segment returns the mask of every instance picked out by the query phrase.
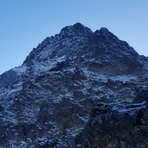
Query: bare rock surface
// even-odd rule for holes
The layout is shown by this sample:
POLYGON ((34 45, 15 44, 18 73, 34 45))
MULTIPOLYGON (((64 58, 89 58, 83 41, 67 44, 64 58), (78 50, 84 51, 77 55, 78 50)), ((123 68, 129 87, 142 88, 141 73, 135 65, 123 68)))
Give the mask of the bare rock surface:
POLYGON ((110 147, 114 148, 119 147, 128 147, 132 148, 137 147, 143 147, 141 146, 147 147, 148 129, 147 127, 148 123, 148 118, 144 115, 146 115, 146 110, 148 110, 146 107, 146 102, 142 102, 144 103, 139 103, 127 105, 125 105, 117 103, 100 103, 94 108, 93 109, 90 115, 90 118, 86 126, 85 133, 86 131, 87 138, 86 142, 88 147, 102 147, 100 148, 110 147))
POLYGON ((30 52, 21 66, 13 68, 6 72, 0 75, 0 148, 59 148, 96 147, 106 147, 109 143, 108 147, 118 147, 125 148, 134 146, 138 148, 147 148, 147 142, 147 110, 148 62, 148 58, 140 55, 126 42, 119 39, 106 28, 102 28, 93 32, 79 22, 73 25, 64 27, 58 34, 48 37, 30 52), (90 137, 96 137, 97 139, 90 137))

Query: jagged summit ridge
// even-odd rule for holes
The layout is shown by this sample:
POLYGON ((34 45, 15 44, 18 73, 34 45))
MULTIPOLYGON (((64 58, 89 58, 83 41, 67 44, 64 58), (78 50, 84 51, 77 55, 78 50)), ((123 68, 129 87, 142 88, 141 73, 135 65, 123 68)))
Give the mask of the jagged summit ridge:
POLYGON ((60 36, 64 37, 62 38, 77 36, 84 36, 88 35, 92 33, 91 29, 90 29, 87 27, 86 27, 80 23, 77 23, 71 26, 67 26, 62 29, 60 33, 60 36))
POLYGON ((76 24, 69 26, 64 27, 59 34, 51 37, 48 37, 31 52, 24 62, 23 65, 31 66, 33 71, 40 71, 43 69, 49 70, 62 59, 64 63, 64 61, 68 61, 69 65, 73 65, 71 64, 74 63, 80 67, 84 67, 91 71, 101 72, 110 74, 113 73, 123 74, 124 73, 139 73, 144 72, 147 68, 144 58, 140 57, 136 51, 131 47, 129 46, 127 42, 120 40, 114 34, 110 32, 107 28, 103 27, 99 30, 93 32, 87 27, 86 27, 80 23, 76 23, 76 24), (145 63, 144 65, 141 63, 145 63), (41 67, 43 68, 36 68, 41 67))
MULTIPOLYGON (((100 73, 113 74, 138 74, 145 73, 148 69, 147 58, 138 55, 138 53, 131 47, 130 47, 128 43, 119 39, 105 27, 100 28, 100 29, 93 32, 87 27, 86 27, 80 23, 76 23, 76 24, 69 26, 64 27, 59 34, 57 34, 54 36, 48 37, 35 48, 31 52, 23 63, 22 66, 11 70, 1 76, 0 77, 2 83, 6 82, 10 72, 10 75, 14 73, 12 78, 16 78, 18 75, 25 74, 25 70, 28 73, 33 73, 37 74, 41 72, 49 71, 61 63, 64 65, 70 66, 74 65, 81 68, 85 68, 89 71, 100 73), (23 68, 23 73, 22 71, 23 68)), ((62 67, 65 68, 67 67, 62 67)))
POLYGON ((101 27, 100 30, 100 32, 109 32, 109 30, 105 27, 101 27))

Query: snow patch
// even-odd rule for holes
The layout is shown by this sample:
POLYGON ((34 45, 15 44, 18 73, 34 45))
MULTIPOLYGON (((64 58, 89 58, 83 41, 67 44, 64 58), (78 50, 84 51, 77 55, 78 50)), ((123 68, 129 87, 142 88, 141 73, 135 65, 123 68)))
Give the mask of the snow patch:
POLYGON ((124 83, 128 81, 137 80, 137 76, 127 75, 122 75, 120 76, 115 76, 109 77, 113 80, 116 81, 120 81, 124 83))
POLYGON ((15 71, 18 75, 20 75, 26 72, 27 68, 27 66, 21 66, 19 67, 14 68, 11 70, 15 71))
POLYGON ((63 57, 56 57, 56 59, 53 59, 47 62, 48 63, 43 63, 35 62, 34 67, 33 66, 34 70, 35 75, 36 74, 48 71, 54 67, 57 63, 65 61, 65 56, 61 56, 63 57))
POLYGON ((16 92, 21 91, 22 90, 22 86, 23 82, 20 82, 18 83, 12 86, 14 87, 8 92, 8 96, 13 93, 16 92))

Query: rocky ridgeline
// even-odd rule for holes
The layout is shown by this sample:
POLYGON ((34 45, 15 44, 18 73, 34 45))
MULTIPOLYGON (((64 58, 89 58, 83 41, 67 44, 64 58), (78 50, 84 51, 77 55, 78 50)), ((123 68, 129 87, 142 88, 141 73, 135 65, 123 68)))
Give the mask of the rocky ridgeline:
POLYGON ((141 56, 131 47, 125 41, 121 41, 106 28, 102 28, 94 32, 79 23, 77 23, 72 26, 67 26, 62 29, 60 33, 54 36, 46 38, 43 42, 33 49, 21 66, 12 69, 4 73, 0 77, 0 147, 37 148, 63 148, 88 147, 93 148, 98 147, 102 148, 107 147, 136 148, 144 148, 148 147, 147 139, 148 137, 148 108, 147 110, 148 96, 148 61, 147 57, 141 56))

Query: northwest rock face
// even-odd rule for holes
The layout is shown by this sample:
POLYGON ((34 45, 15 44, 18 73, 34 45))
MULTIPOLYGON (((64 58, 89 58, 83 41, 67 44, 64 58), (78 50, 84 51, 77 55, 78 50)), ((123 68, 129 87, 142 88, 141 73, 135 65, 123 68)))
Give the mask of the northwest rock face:
MULTIPOLYGON (((60 33, 54 36, 46 38, 43 42, 33 49, 21 66, 12 69, 0 75, 0 147, 45 147, 53 148, 60 147, 82 147, 86 144, 91 143, 91 138, 89 142, 89 131, 91 131, 91 121, 96 120, 96 117, 102 116, 111 122, 113 118, 110 113, 100 114, 95 117, 89 114, 93 107, 100 102, 105 102, 107 107, 112 113, 113 108, 119 106, 119 107, 115 112, 115 118, 117 118, 120 124, 119 128, 125 129, 126 127, 128 122, 132 123, 128 126, 134 131, 138 127, 144 127, 144 131, 147 131, 147 118, 144 114, 147 102, 145 99, 146 94, 142 96, 141 90, 146 89, 148 85, 148 61, 147 57, 141 56, 131 47, 124 41, 120 40, 106 28, 102 28, 94 32, 80 23, 77 23, 72 26, 67 26, 62 29, 60 33), (124 123, 126 126, 122 126, 122 122, 118 119, 118 115, 121 108, 131 112, 135 110, 134 115, 129 114, 127 122, 124 123), (141 123, 134 127, 133 122, 137 121, 136 115, 141 111, 142 109, 142 118, 137 122, 141 123), (131 106, 137 103, 137 107, 131 106), (146 104, 141 104, 144 100, 146 104)), ((145 139, 139 142, 136 146, 145 146, 145 139)), ((102 132, 106 133, 110 130, 106 128, 102 128, 102 132)), ((123 140, 121 140, 122 145, 129 143, 123 140)), ((100 147, 106 146, 98 143, 100 147)), ((127 134, 130 137, 129 133, 126 128, 127 134)), ((97 134, 92 131, 92 135, 97 134)), ((97 130, 99 131, 99 127, 96 126, 97 130)), ((105 123, 106 119, 101 121, 105 123)), ((116 123, 114 119, 112 123, 116 123)), ((116 135, 120 135, 118 131, 116 135)))

